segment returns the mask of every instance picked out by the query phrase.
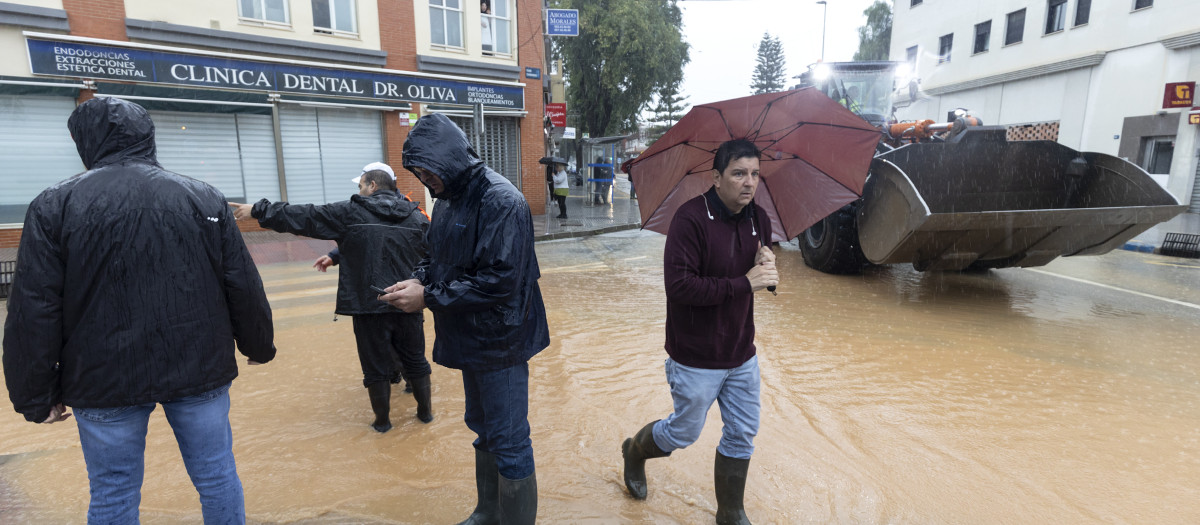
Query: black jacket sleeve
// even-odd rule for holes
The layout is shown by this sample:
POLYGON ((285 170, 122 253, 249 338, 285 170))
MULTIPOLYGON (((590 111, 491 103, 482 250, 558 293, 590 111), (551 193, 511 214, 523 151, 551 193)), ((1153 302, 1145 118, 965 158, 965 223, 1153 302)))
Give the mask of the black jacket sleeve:
POLYGON ((345 201, 323 205, 304 204, 300 205, 292 205, 286 202, 273 202, 263 199, 253 205, 251 215, 258 220, 261 226, 275 231, 295 234, 325 240, 336 240, 342 237, 346 230, 349 201, 345 201))
POLYGON ((222 249, 224 276, 223 281, 226 298, 229 308, 234 337, 242 354, 259 363, 266 363, 275 357, 276 350, 273 344, 273 333, 272 314, 260 276, 238 229, 231 211, 225 207, 220 221, 223 225, 222 240, 222 249))
POLYGON ((47 418, 52 407, 62 401, 59 363, 63 345, 63 287, 65 266, 55 213, 46 213, 47 205, 40 196, 29 206, 20 242, 18 263, 8 302, 3 345, 3 365, 5 380, 14 408, 29 421, 40 422, 47 418))

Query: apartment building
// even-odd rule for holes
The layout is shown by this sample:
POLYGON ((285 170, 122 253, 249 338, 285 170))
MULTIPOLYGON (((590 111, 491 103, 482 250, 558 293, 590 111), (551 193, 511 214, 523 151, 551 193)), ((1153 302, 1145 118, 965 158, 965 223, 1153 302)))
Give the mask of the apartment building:
MULTIPOLYGON (((209 182, 234 201, 252 202, 262 197, 299 203, 324 203, 344 200, 357 190, 349 180, 368 162, 382 160, 400 168, 402 144, 412 123, 423 114, 443 112, 469 133, 485 161, 522 190, 535 214, 543 211, 546 189, 538 159, 543 155, 542 2, 535 0, 175 0, 26 0, 0 3, 0 151, 0 248, 15 246, 28 203, 44 188, 83 170, 64 123, 76 104, 98 95, 125 98, 147 107, 156 123, 159 160, 168 169, 209 182)), ((401 191, 427 206, 429 197, 416 179, 398 172, 401 191)))
POLYGON ((1182 203, 1191 203, 1189 212, 1200 213, 1200 185, 1197 180, 1200 133, 1200 117, 1188 117, 1193 110, 1200 113, 1200 101, 1186 83, 1200 81, 1200 1, 1184 0, 895 0, 890 59, 910 62, 921 90, 903 90, 897 116, 902 119, 944 119, 949 112, 962 107, 981 117, 985 124, 1010 125, 1035 124, 1065 146, 1120 156, 1144 168, 1182 203))

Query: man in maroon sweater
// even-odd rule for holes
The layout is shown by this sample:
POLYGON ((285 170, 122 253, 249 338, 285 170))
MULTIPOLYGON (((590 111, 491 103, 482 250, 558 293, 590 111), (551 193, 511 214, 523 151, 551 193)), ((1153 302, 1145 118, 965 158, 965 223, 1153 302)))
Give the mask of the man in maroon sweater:
POLYGON ((675 410, 666 418, 648 424, 622 444, 625 484, 635 499, 647 498, 645 460, 669 455, 671 451, 689 446, 699 438, 707 413, 714 401, 720 404, 723 428, 715 462, 715 485, 718 504, 717 523, 749 523, 743 508, 745 481, 759 423, 760 378, 754 343, 753 292, 778 284, 778 274, 770 244, 770 221, 758 222, 753 198, 759 182, 759 150, 746 139, 723 142, 714 157, 712 189, 680 206, 671 224, 664 252, 664 268, 667 308, 665 348, 669 356, 665 365, 675 410))

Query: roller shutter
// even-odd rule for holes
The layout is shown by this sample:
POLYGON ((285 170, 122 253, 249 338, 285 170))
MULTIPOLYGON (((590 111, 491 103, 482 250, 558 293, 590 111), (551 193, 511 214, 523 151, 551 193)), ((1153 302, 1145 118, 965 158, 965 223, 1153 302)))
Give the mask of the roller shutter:
POLYGON ((360 174, 363 165, 384 160, 380 111, 336 108, 319 108, 299 106, 280 106, 280 124, 289 203, 326 203, 346 200, 358 190, 350 180, 360 174))
POLYGON ((0 220, 0 224, 22 224, 28 204, 42 191, 53 184, 85 171, 66 126, 67 120, 76 105, 73 98, 56 97, 0 95, 0 122, 9 123, 0 127, 0 220))
POLYGON ((231 201, 253 202, 261 198, 278 199, 279 191, 274 142, 270 115, 150 111, 156 126, 156 140, 159 163, 168 170, 201 180, 214 186, 231 201))

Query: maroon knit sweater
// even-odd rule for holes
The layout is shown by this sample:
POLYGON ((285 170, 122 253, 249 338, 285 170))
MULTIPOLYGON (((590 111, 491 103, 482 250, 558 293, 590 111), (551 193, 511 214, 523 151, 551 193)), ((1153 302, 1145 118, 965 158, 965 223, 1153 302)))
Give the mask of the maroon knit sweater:
POLYGON ((738 367, 755 355, 753 311, 753 294, 746 273, 752 268, 761 240, 769 246, 770 222, 764 217, 752 223, 753 203, 734 216, 722 202, 711 187, 705 194, 690 200, 679 207, 671 223, 664 251, 664 271, 667 307, 665 349, 672 359, 685 366, 709 369, 726 369, 738 367))

